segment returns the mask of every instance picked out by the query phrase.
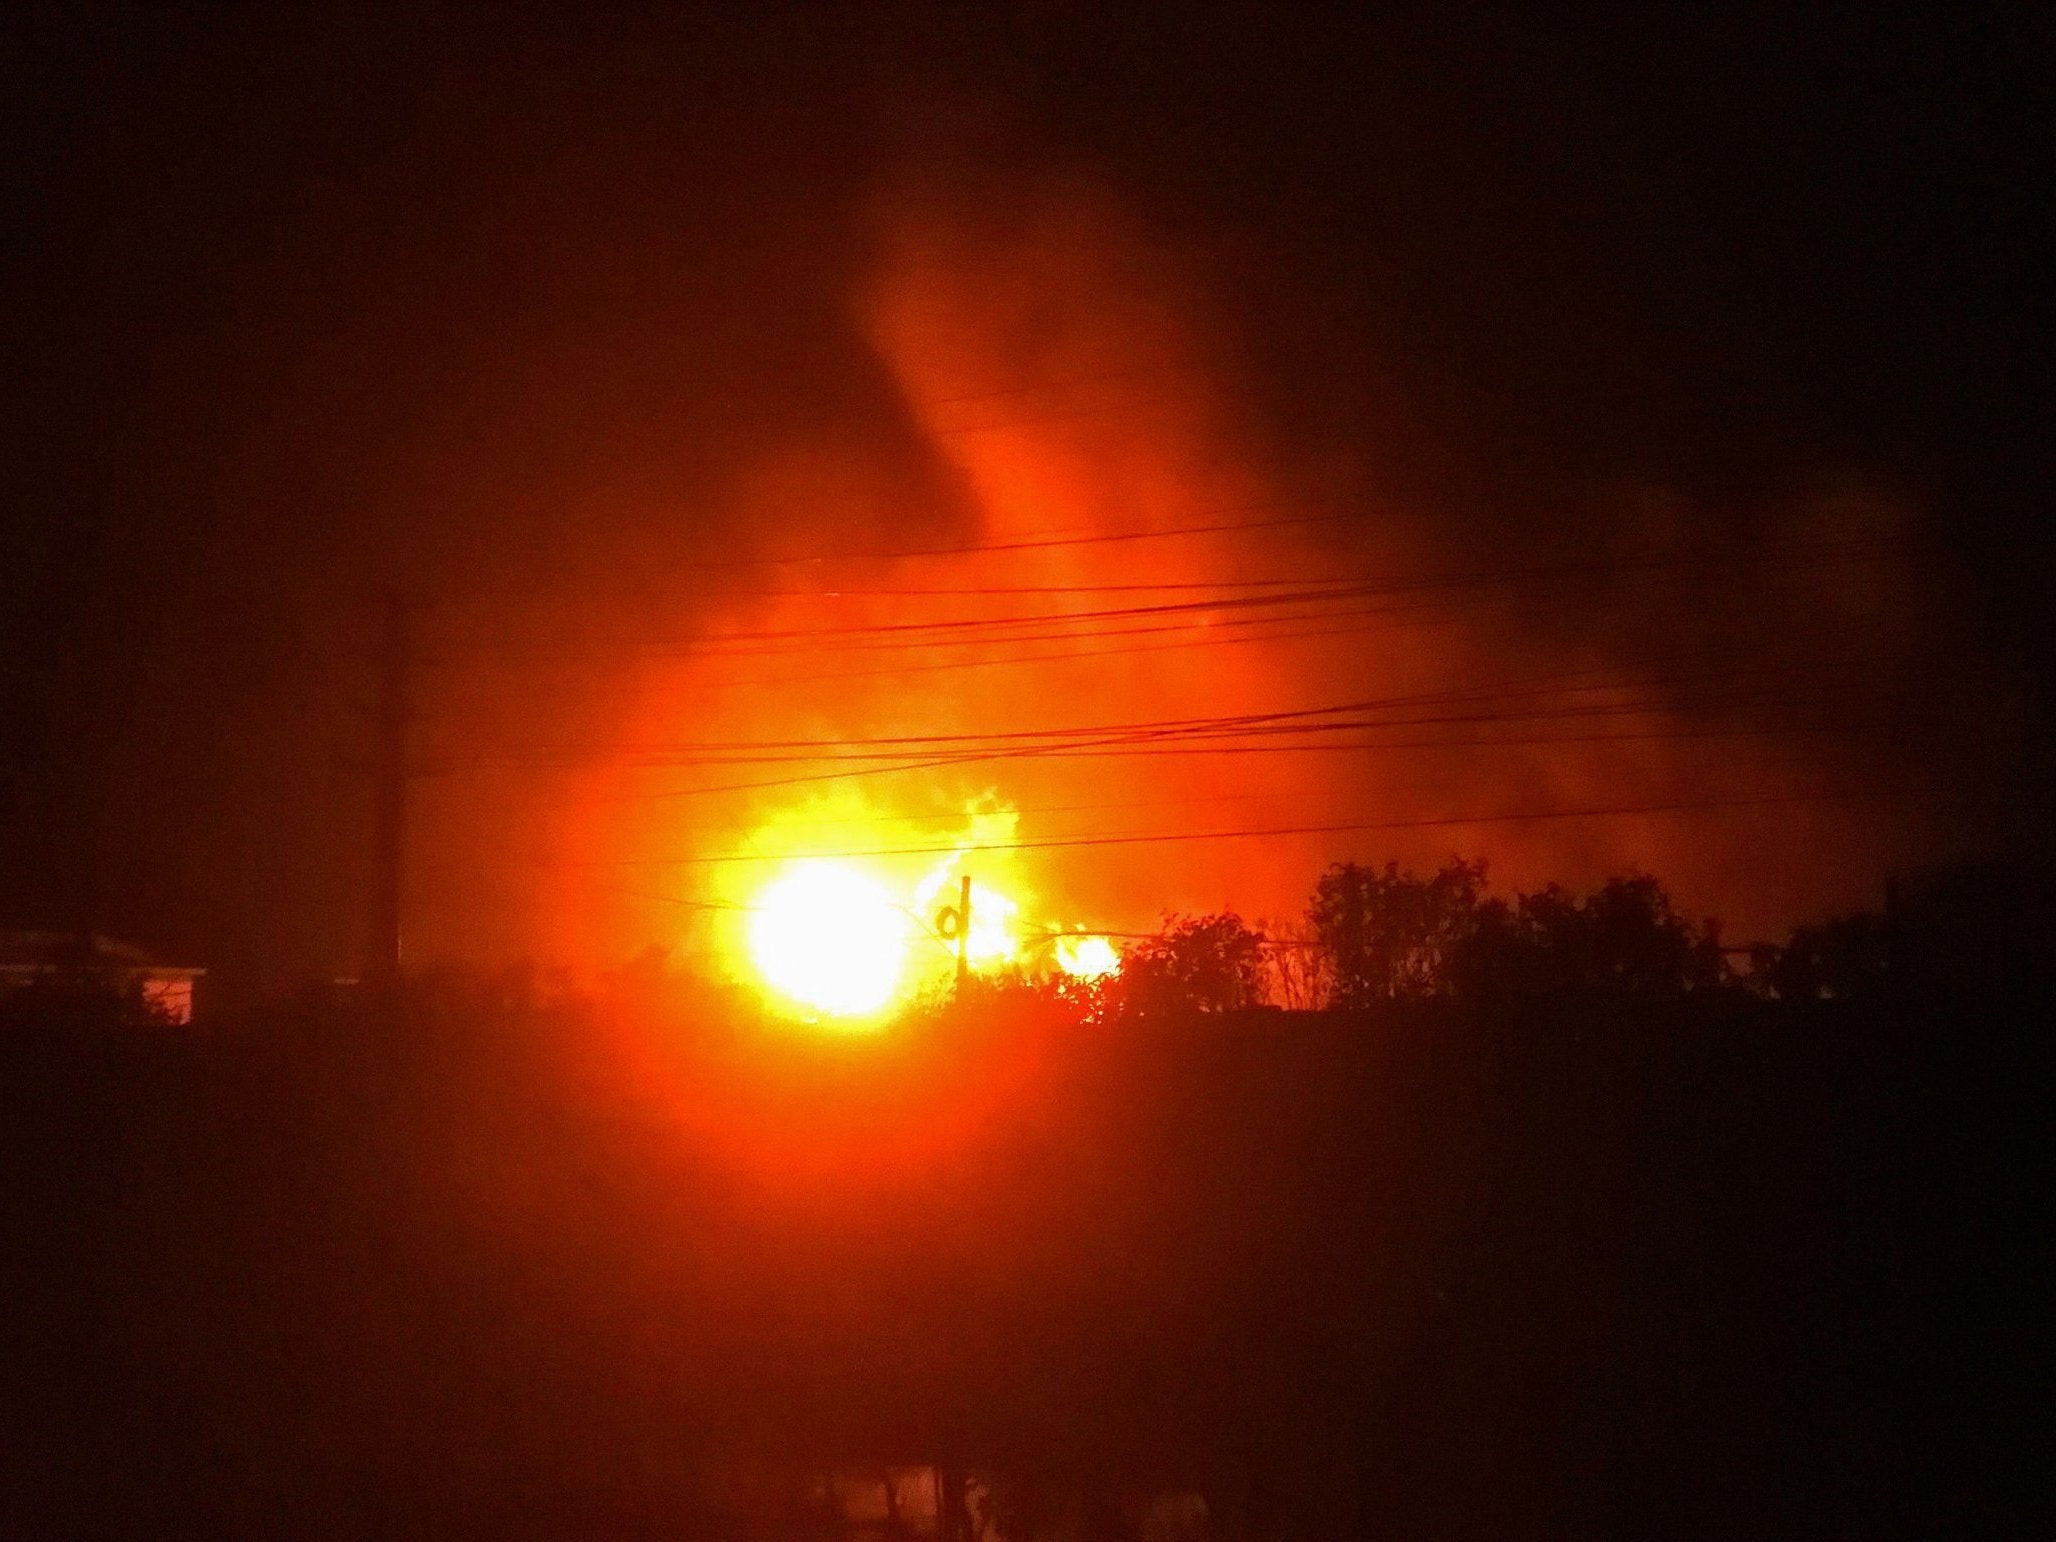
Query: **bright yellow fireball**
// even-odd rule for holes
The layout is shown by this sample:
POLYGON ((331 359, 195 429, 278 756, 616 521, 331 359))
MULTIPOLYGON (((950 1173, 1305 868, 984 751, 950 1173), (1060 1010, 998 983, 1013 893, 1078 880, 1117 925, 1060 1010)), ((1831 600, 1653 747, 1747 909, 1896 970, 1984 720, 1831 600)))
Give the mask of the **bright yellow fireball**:
POLYGON ((1059 968, 1065 973, 1076 978, 1097 979, 1119 973, 1120 957, 1110 940, 1100 935, 1080 935, 1075 937, 1058 937, 1055 946, 1055 955, 1059 968))
POLYGON ((907 919, 884 888, 848 866, 826 861, 801 861, 793 864, 755 896, 749 930, 749 952, 756 969, 775 992, 795 1003, 837 1017, 862 1017, 878 1012, 894 998, 905 969, 908 938, 907 919))

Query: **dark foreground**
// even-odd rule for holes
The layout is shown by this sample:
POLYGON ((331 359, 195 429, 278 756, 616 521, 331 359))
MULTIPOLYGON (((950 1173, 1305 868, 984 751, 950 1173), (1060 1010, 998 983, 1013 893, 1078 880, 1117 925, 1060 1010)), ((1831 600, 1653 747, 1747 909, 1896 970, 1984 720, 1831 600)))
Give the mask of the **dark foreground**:
MULTIPOLYGON (((12 1537, 793 1537, 838 1535, 820 1495, 830 1475, 932 1465, 967 1502, 948 1530, 996 1518, 1016 1537, 1857 1537, 2006 1534, 2042 1437, 2021 1410, 2036 1381, 2021 1349, 2030 1124, 2045 1104, 2028 938, 1903 970, 1868 1000, 1789 1003, 1720 992, 1663 1003, 1563 999, 1506 1006, 1079 1024, 1037 998, 1001 996, 859 1043, 774 1033, 721 1000, 659 985, 606 1004, 549 1004, 518 988, 445 981, 384 1007, 309 1001, 179 1032, 66 997, 0 1004, 0 1534, 12 1537)), ((889 1536, 881 1518, 838 1534, 889 1536)))

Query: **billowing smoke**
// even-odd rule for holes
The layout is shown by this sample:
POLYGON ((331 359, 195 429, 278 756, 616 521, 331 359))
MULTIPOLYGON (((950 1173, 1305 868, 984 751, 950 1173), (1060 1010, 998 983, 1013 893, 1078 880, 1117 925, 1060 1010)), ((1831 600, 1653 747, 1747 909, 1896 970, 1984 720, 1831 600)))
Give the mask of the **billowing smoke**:
POLYGON ((1343 858, 1431 866, 1452 854, 1486 858, 1502 888, 1651 870, 1746 939, 1826 911, 1875 903, 1888 870, 1946 852, 1952 833, 1936 781, 1995 703, 1962 701, 1965 657, 1950 631, 1951 597, 1922 580, 1918 522, 1899 494, 1827 466, 1739 506, 1652 484, 1600 485, 1512 520, 1394 483, 1395 444, 1412 432, 1400 394, 1348 439, 1279 422, 1253 378, 1267 308, 1227 286, 1213 253, 1151 230, 1103 180, 989 169, 886 180, 872 204, 875 240, 849 303, 948 518, 894 517, 894 474, 870 447, 796 442, 738 477, 733 520, 771 557, 696 618, 700 645, 654 667, 630 749, 681 745, 676 769, 611 768, 592 785, 605 862, 655 875, 666 896, 600 906, 598 935, 719 935, 726 918, 692 904, 743 905, 764 868, 726 860, 741 853, 850 852, 912 869, 974 827, 964 810, 1009 810, 1005 836, 968 859, 1057 923, 1142 928, 1168 909, 1296 918, 1322 865, 1343 858), (1252 734, 1051 756, 1004 736, 1303 713, 1350 703, 1354 731, 1252 734), (987 736, 998 750, 968 759, 926 742, 914 767, 844 775, 833 760, 689 767, 687 746, 811 745, 830 756, 873 744, 987 736))

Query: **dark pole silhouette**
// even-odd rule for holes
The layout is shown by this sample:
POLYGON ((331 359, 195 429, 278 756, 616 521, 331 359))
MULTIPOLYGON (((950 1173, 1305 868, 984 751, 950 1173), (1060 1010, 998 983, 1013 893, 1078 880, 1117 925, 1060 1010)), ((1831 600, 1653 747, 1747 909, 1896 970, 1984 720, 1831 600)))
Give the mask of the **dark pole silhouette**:
POLYGON ((968 954, 972 907, 971 879, 966 873, 960 879, 960 895, 957 916, 957 929, 956 988, 959 995, 963 992, 968 974, 968 954))
POLYGON ((395 592, 386 598, 380 647, 376 745, 374 765, 374 823, 373 930, 369 977, 387 984, 399 979, 403 954, 402 928, 408 776, 408 731, 410 722, 413 658, 411 616, 405 597, 395 592))

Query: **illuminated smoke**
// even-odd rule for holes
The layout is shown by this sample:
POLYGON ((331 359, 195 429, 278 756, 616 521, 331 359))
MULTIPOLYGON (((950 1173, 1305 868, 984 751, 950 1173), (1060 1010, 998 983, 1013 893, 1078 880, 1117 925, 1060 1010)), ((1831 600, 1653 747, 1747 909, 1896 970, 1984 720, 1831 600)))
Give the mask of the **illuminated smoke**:
MULTIPOLYGON (((1106 188, 1074 179, 1025 177, 996 200, 987 185, 902 184, 877 201, 876 261, 857 293, 856 319, 888 381, 914 461, 951 497, 955 524, 896 526, 888 515, 894 478, 851 447, 797 443, 763 460, 735 486, 736 522, 775 555, 946 548, 1247 523, 1253 530, 769 570, 762 587, 709 601, 706 632, 800 633, 1109 604, 1107 585, 1457 579, 1344 628, 1206 629, 1165 638, 1109 638, 1084 628, 1031 662, 967 667, 962 649, 868 654, 832 642, 741 662, 718 652, 651 664, 630 736, 842 740, 1234 715, 1354 700, 1452 700, 1478 724, 1418 728, 1379 753, 1084 759, 1022 757, 628 807, 602 821, 613 852, 700 855, 912 849, 872 863, 925 922, 962 871, 974 876, 972 955, 980 963, 1019 956, 1025 919, 1056 913, 1132 929, 1170 910, 1295 915, 1324 864, 1343 857, 1431 866, 1453 853, 1486 858, 1499 889, 1653 869, 1690 905, 1760 934, 1809 913, 1869 902, 1892 850, 1864 804, 1768 802, 1711 818, 1667 805, 1805 793, 1876 779, 1876 756, 1850 725, 1906 708, 1893 692, 1935 621, 1917 605, 1898 502, 1850 482, 1795 493, 1765 510, 1748 540, 1711 549, 1717 513, 1653 488, 1599 489, 1562 521, 1576 545, 1552 546, 1547 517, 1501 528, 1387 492, 1377 435, 1338 449, 1270 433, 1240 360, 1249 342, 1206 264, 1152 234, 1106 188), (1006 850, 1015 841, 1357 821, 1428 827, 1113 849, 1006 850), (1454 815, 1653 807, 1605 818, 1435 824, 1454 815), (1572 715, 1523 725, 1537 695, 1572 715), (959 830, 967 801, 995 800, 959 830)), ((615 905, 608 927, 710 938, 723 923, 615 905)), ((729 903, 743 902, 762 869, 718 866, 680 876, 729 903)), ((1411 432, 1397 409, 1377 433, 1394 442, 1411 432)), ((603 776, 601 802, 627 784, 603 776)))

